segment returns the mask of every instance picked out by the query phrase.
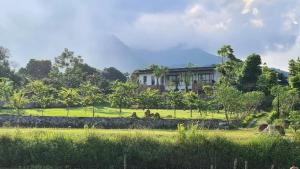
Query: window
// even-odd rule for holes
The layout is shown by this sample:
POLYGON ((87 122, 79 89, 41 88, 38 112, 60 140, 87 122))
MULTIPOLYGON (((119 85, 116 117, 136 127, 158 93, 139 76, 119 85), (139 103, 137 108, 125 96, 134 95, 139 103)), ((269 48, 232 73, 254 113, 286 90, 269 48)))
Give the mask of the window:
POLYGON ((143 84, 147 84, 147 76, 143 76, 143 84))
POLYGON ((151 85, 155 85, 155 80, 154 76, 151 76, 151 85))

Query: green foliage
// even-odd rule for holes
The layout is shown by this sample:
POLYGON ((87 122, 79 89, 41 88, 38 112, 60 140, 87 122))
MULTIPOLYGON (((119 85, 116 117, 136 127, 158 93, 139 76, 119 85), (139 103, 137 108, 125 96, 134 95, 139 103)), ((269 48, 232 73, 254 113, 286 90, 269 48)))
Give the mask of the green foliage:
POLYGON ((158 107, 159 103, 161 102, 161 98, 159 90, 150 88, 145 89, 147 90, 142 91, 139 95, 138 101, 141 106, 139 106, 147 109, 149 109, 153 108, 158 107))
POLYGON ((176 109, 180 107, 183 103, 183 94, 179 91, 175 91, 172 90, 168 91, 168 92, 166 96, 167 100, 167 104, 171 106, 174 110, 174 118, 176 118, 176 109))
POLYGON ((93 118, 95 115, 95 105, 103 103, 105 100, 105 96, 99 91, 98 87, 93 85, 89 82, 84 82, 86 83, 81 84, 79 88, 79 94, 81 99, 81 103, 83 106, 87 106, 91 105, 93 109, 92 108, 93 118))
POLYGON ((10 102, 9 101, 9 106, 16 110, 17 114, 17 115, 21 115, 20 109, 24 108, 25 105, 28 104, 29 101, 27 97, 26 98, 26 93, 22 90, 17 91, 16 89, 12 94, 9 100, 10 102))
POLYGON ((294 111, 290 112, 290 114, 288 120, 290 123, 290 128, 292 128, 295 132, 300 129, 300 114, 297 112, 294 111))
POLYGON ((167 73, 168 69, 167 67, 157 65, 153 64, 149 66, 150 68, 151 69, 152 69, 156 78, 156 85, 159 86, 159 78, 160 78, 167 73))
POLYGON ((297 58, 297 60, 291 59, 289 62, 289 85, 293 88, 297 89, 298 93, 300 90, 300 58, 297 58))
POLYGON ((44 109, 56 100, 54 99, 55 91, 52 87, 45 84, 44 83, 43 81, 37 80, 35 81, 33 81, 28 84, 27 84, 26 88, 30 94, 31 96, 30 101, 37 104, 41 108, 42 114, 43 116, 43 109, 44 109))
POLYGON ((270 94, 272 87, 273 87, 278 84, 278 77, 277 73, 273 70, 272 70, 265 65, 267 64, 264 64, 262 68, 262 73, 258 78, 257 85, 257 89, 264 92, 266 96, 267 95, 271 95, 270 94))
POLYGON ((256 89, 256 84, 258 79, 262 72, 260 65, 261 65, 261 60, 260 55, 255 54, 251 54, 253 55, 248 56, 246 60, 244 62, 243 67, 242 67, 240 76, 239 81, 240 88, 244 91, 252 91, 256 89))
POLYGON ((227 121, 229 121, 229 113, 236 113, 237 116, 239 112, 240 114, 241 106, 241 99, 242 93, 233 87, 229 87, 221 85, 219 86, 218 86, 216 91, 215 98, 216 102, 223 107, 227 121))
POLYGON ((184 93, 183 98, 184 103, 190 110, 190 117, 192 117, 192 112, 195 107, 197 107, 198 97, 196 93, 192 91, 184 93))
POLYGON ((295 104, 299 99, 298 93, 296 89, 291 89, 287 86, 283 86, 277 85, 279 86, 274 86, 271 90, 271 94, 275 97, 273 101, 273 105, 276 110, 279 108, 279 112, 280 117, 284 118, 288 116, 290 111, 292 111, 295 104))
POLYGON ((74 88, 62 88, 59 92, 58 94, 60 98, 60 100, 59 101, 66 106, 67 110, 67 116, 69 116, 69 112, 70 106, 72 106, 76 105, 80 103, 79 97, 78 90, 74 88))
POLYGON ((118 80, 122 82, 126 82, 127 81, 127 77, 121 72, 117 69, 113 67, 108 67, 110 68, 105 68, 103 69, 105 70, 101 71, 101 75, 104 76, 102 77, 110 81, 114 81, 118 80))
POLYGON ((27 64, 25 68, 24 68, 22 73, 29 76, 31 79, 40 80, 41 80, 48 77, 49 72, 50 73, 52 66, 52 64, 50 60, 42 60, 30 59, 30 60, 27 64))
POLYGON ((13 82, 6 78, 0 78, 0 101, 8 102, 10 100, 8 100, 11 95, 13 91, 13 82))
POLYGON ((242 105, 246 112, 249 113, 254 113, 256 112, 258 108, 261 104, 264 98, 264 94, 263 92, 255 91, 251 91, 253 92, 248 92, 243 94, 242 99, 242 105))
POLYGON ((234 159, 238 158, 238 168, 244 168, 244 161, 248 161, 248 166, 254 169, 270 168, 273 163, 276 168, 288 168, 293 163, 300 163, 299 152, 299 142, 275 136, 268 136, 262 135, 242 144, 236 141, 229 140, 223 137, 202 135, 199 131, 192 129, 187 131, 183 126, 179 126, 179 137, 171 137, 165 140, 158 140, 149 136, 144 136, 133 134, 123 136, 118 134, 113 137, 108 137, 104 135, 99 136, 92 133, 76 137, 72 137, 67 134, 44 132, 39 131, 31 133, 26 137, 24 133, 16 133, 14 137, 8 134, 0 136, 0 167, 5 168, 9 168, 24 167, 32 165, 37 166, 44 166, 56 168, 123 168, 124 155, 126 155, 127 167, 132 169, 143 168, 159 169, 164 168, 168 168, 172 169, 179 168, 208 168, 212 165, 218 168, 232 168, 234 159))
POLYGON ((113 92, 109 95, 109 102, 110 102, 112 106, 117 106, 119 109, 120 113, 122 112, 122 108, 129 106, 133 101, 134 103, 134 94, 136 87, 134 84, 128 82, 124 83, 124 82, 117 81, 113 84, 112 88, 113 92))
POLYGON ((279 116, 278 112, 274 111, 270 112, 272 113, 269 113, 268 119, 268 123, 273 123, 277 118, 278 120, 279 116))

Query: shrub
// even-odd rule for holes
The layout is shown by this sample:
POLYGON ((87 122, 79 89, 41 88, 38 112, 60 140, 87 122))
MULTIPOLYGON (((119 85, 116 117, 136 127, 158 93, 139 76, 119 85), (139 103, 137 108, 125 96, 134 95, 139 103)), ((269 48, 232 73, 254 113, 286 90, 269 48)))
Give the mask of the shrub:
POLYGON ((212 165, 218 168, 232 168, 234 159, 238 159, 238 168, 242 168, 244 161, 248 161, 248 168, 255 169, 269 168, 273 163, 276 168, 288 168, 292 163, 300 164, 300 144, 299 140, 290 140, 275 136, 267 136, 263 135, 256 138, 249 142, 241 144, 221 137, 204 135, 192 126, 188 131, 182 124, 178 126, 178 137, 170 140, 158 140, 150 137, 134 135, 113 137, 109 138, 91 134, 75 139, 66 136, 44 132, 34 133, 27 139, 24 135, 16 134, 16 136, 8 135, 0 135, 0 168, 12 168, 21 166, 47 166, 47 168, 111 168, 115 169, 123 167, 123 160, 125 154, 127 159, 127 167, 131 169, 137 169, 141 168, 148 169, 170 169, 185 168, 189 169, 196 168, 208 168, 212 165))

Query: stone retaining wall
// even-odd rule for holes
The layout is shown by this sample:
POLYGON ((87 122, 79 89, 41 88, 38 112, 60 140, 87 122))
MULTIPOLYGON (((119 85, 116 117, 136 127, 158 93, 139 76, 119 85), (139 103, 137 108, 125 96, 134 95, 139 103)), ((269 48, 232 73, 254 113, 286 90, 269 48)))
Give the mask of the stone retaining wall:
MULTIPOLYGON (((197 124, 200 128, 215 129, 220 129, 229 128, 225 121, 213 119, 209 120, 197 120, 175 119, 164 119, 142 118, 100 118, 78 117, 65 117, 27 116, 17 117, 19 116, 0 116, 0 126, 9 127, 7 126, 14 127, 16 126, 23 127, 52 128, 83 128, 84 125, 93 126, 97 128, 112 129, 122 129, 135 128, 140 129, 144 128, 153 129, 176 129, 178 124, 186 124, 184 125, 197 124)), ((232 124, 237 124, 237 122, 229 122, 232 124)))

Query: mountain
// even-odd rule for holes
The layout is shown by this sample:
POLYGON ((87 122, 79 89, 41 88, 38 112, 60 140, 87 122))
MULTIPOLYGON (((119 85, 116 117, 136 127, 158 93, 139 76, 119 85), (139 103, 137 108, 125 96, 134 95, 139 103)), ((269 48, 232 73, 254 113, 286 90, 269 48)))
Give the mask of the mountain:
POLYGON ((208 53, 200 49, 196 48, 188 48, 181 45, 173 47, 168 49, 156 51, 137 49, 132 48, 125 44, 121 40, 114 36, 107 36, 101 38, 97 44, 98 46, 94 52, 94 57, 88 60, 91 65, 98 67, 108 67, 112 66, 117 68, 125 72, 131 72, 137 69, 141 69, 145 68, 151 64, 155 64, 162 65, 169 67, 183 67, 190 63, 200 66, 207 66, 212 64, 221 63, 221 58, 217 56, 208 53))

